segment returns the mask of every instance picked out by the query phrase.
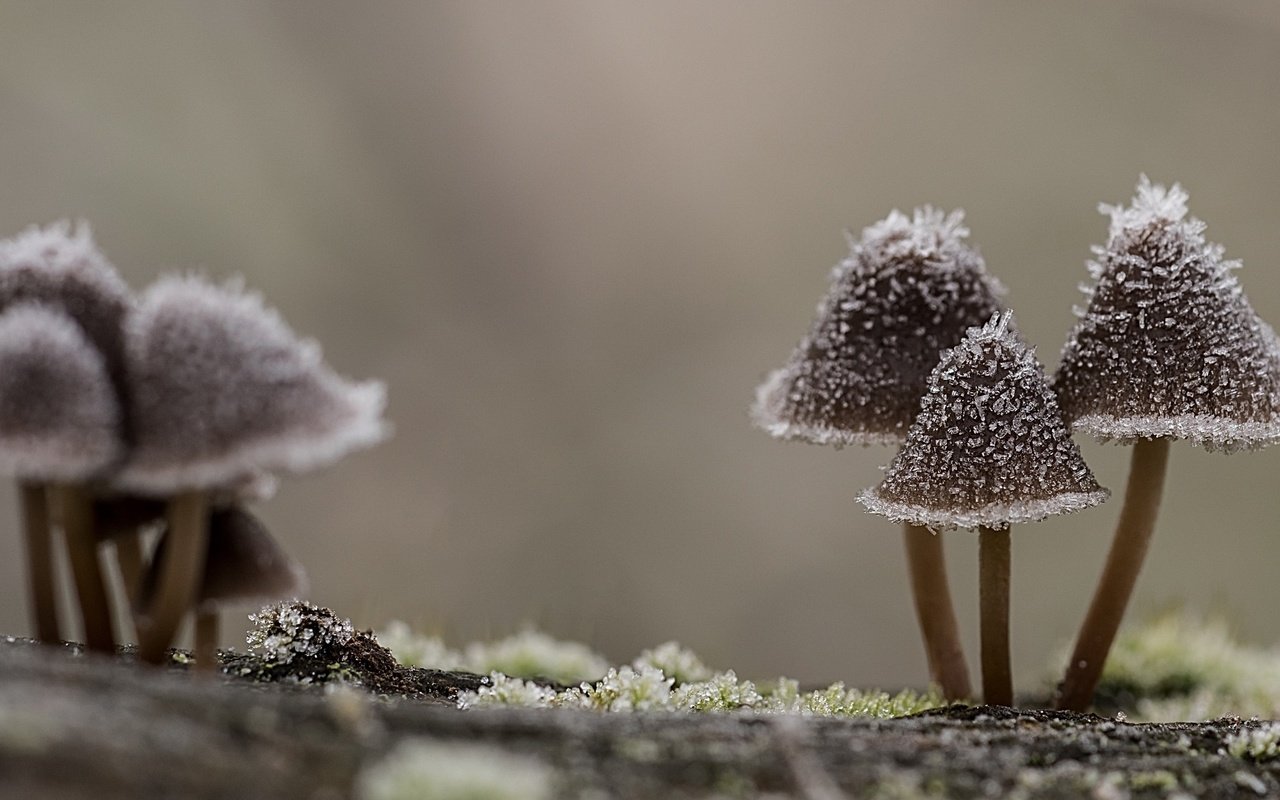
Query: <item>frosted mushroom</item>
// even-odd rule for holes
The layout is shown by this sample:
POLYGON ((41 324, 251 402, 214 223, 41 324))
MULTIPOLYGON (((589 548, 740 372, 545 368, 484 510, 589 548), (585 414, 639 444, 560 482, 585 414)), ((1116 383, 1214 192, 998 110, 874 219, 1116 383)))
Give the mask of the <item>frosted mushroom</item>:
POLYGON ((264 307, 260 298, 234 286, 218 287, 196 277, 170 277, 159 280, 143 294, 134 313, 126 321, 126 348, 134 421, 134 447, 116 482, 121 491, 168 499, 166 522, 170 545, 160 563, 154 594, 138 616, 141 658, 160 662, 197 591, 205 557, 210 494, 255 474, 307 470, 332 462, 351 450, 374 444, 386 434, 381 417, 385 394, 380 383, 353 384, 339 377, 324 363, 316 343, 296 337, 275 312, 264 307))
MULTIPOLYGON (((233 606, 260 606, 297 596, 306 590, 306 575, 300 564, 284 552, 260 521, 241 506, 234 505, 213 511, 208 522, 208 538, 202 578, 195 596, 194 614, 195 618, 194 653, 198 669, 213 669, 217 667, 217 644, 219 633, 218 613, 233 606)), ((157 565, 163 561, 168 544, 167 537, 158 544, 152 570, 148 575, 141 601, 144 606, 151 600, 159 580, 157 565)))
MULTIPOLYGON (((965 241, 969 233, 960 210, 947 214, 926 205, 909 217, 897 211, 864 231, 847 258, 833 270, 830 287, 809 330, 784 367, 772 373, 758 389, 751 415, 756 426, 778 438, 833 445, 899 444, 918 413, 927 379, 943 351, 958 344, 969 327, 983 324, 999 307, 1004 288, 987 273, 981 256, 965 241)), ((948 699, 964 699, 970 694, 970 684, 948 586, 941 540, 924 528, 906 522, 903 529, 915 605, 932 676, 948 699)))
MULTIPOLYGON (((39 456, 28 451, 39 437, 34 429, 23 430, 23 442, 0 456, 9 462, 9 472, 19 479, 31 598, 37 638, 52 642, 60 640, 50 538, 50 504, 56 509, 66 536, 88 645, 96 650, 111 650, 114 645, 109 606, 92 534, 92 517, 82 483, 108 467, 121 454, 128 439, 128 420, 122 412, 123 362, 120 323, 132 300, 128 288, 94 243, 87 226, 64 223, 32 228, 0 243, 0 311, 37 305, 44 310, 25 310, 5 324, 7 358, 20 361, 7 376, 31 372, 49 384, 6 378, 10 422, 22 406, 47 404, 48 424, 68 425, 47 441, 63 447, 60 455, 68 460, 53 468, 48 450, 39 456), (67 451, 67 436, 90 435, 93 441, 86 450, 67 451), (47 390, 80 392, 76 397, 37 394, 47 390), (31 343, 32 352, 24 355, 22 342, 31 343), (95 422, 82 415, 94 407, 95 422), (51 479, 58 481, 58 489, 46 490, 51 479), (66 358, 65 370, 56 361, 66 358)), ((33 407, 21 412, 30 423, 38 414, 33 407)))
POLYGON ((1012 684, 1008 647, 1009 526, 1086 508, 1104 502, 1109 493, 1098 485, 1073 440, 1035 354, 1009 328, 1011 316, 1007 311, 980 328, 971 328, 962 342, 945 354, 930 376, 920 413, 879 485, 860 494, 859 501, 872 513, 937 530, 978 527, 980 542, 980 590, 983 690, 986 703, 1012 705, 1012 684))
POLYGON ((1167 189, 1141 177, 1131 206, 1100 206, 1111 220, 1107 246, 1094 248, 1095 258, 1088 265, 1094 284, 1084 290, 1088 301, 1066 343, 1054 384, 1064 411, 1076 430, 1103 440, 1133 445, 1130 473, 1123 506, 1104 569, 1079 635, 1056 701, 1059 708, 1081 710, 1088 708, 1141 567, 1155 525, 1171 439, 1184 439, 1210 450, 1232 451, 1269 445, 1280 439, 1280 357, 1274 331, 1255 314, 1234 273, 1240 262, 1224 260, 1222 246, 1205 241, 1203 221, 1188 216, 1186 192, 1176 184, 1167 189))

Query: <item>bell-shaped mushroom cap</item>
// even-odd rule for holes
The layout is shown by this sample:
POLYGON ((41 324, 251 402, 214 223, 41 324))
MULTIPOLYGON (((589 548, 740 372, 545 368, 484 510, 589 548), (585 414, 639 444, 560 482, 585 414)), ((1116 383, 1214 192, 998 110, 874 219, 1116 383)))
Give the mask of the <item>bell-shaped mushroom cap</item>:
POLYGON ((1131 207, 1100 206, 1111 218, 1108 246, 1094 249, 1096 259, 1088 263, 1095 284, 1084 289, 1088 302, 1066 343, 1054 385, 1065 414, 1076 429, 1103 440, 1129 441, 1160 437, 1184 438, 1209 449, 1232 450, 1266 445, 1280 439, 1280 355, 1274 331, 1255 314, 1234 273, 1240 262, 1223 260, 1223 247, 1205 241, 1203 222, 1187 216, 1187 194, 1176 184, 1167 189, 1142 176, 1131 207))
POLYGON ((73 228, 69 222, 64 221, 43 227, 32 226, 13 238, 0 241, 0 311, 16 303, 35 302, 62 310, 78 323, 94 346, 101 352, 114 386, 122 385, 123 346, 122 341, 122 321, 131 302, 131 292, 117 271, 98 249, 88 226, 82 222, 73 228))
POLYGON ((218 287, 196 277, 172 277, 159 280, 145 292, 125 326, 135 442, 130 461, 117 479, 120 487, 141 493, 166 494, 184 489, 235 486, 247 477, 280 470, 303 471, 336 460, 352 449, 370 445, 385 437, 383 385, 375 382, 353 384, 337 376, 323 361, 317 343, 297 338, 274 311, 264 307, 260 297, 233 286, 218 287))
POLYGON ((1110 494, 1098 485, 1073 441, 1035 354, 1009 329, 1010 313, 1006 312, 981 328, 972 328, 958 346, 947 352, 931 375, 919 415, 880 485, 863 492, 858 499, 871 512, 937 530, 983 526, 997 529, 1101 504, 1110 494))
POLYGON ((120 409, 100 353, 89 343, 79 326, 59 310, 26 303, 11 307, 0 315, 0 471, 21 478, 46 481, 78 481, 91 477, 121 456, 120 409))
MULTIPOLYGON (((239 505, 212 511, 209 520, 209 533, 203 580, 195 601, 199 610, 213 612, 232 605, 261 605, 295 597, 306 592, 307 580, 303 567, 285 552, 256 517, 239 505)), ((158 544, 143 594, 144 608, 158 582, 157 567, 163 563, 163 553, 167 545, 167 536, 158 544)))
POLYGON ((751 416, 756 426, 779 438, 838 445, 899 443, 917 414, 927 379, 942 351, 957 344, 969 327, 983 324, 999 307, 1004 288, 986 272, 982 257, 964 241, 969 233, 960 210, 947 215, 926 205, 909 218, 898 211, 862 232, 861 241, 851 242, 851 254, 833 270, 831 287, 819 306, 812 327, 783 368, 773 372, 758 389, 751 416))

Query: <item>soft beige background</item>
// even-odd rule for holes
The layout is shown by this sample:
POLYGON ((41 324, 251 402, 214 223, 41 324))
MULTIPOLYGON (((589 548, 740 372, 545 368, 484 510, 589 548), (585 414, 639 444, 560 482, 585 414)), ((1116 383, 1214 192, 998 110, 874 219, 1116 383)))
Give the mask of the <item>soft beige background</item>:
MULTIPOLYGON (((1280 321, 1280 103, 1280 13, 1264 2, 999 3, 549 2, 0 2, 0 234, 65 216, 91 219, 102 245, 136 287, 172 267, 246 276, 347 375, 387 379, 395 439, 321 473, 288 481, 261 513, 312 572, 315 599, 371 627, 395 616, 458 640, 508 633, 526 622, 593 644, 617 660, 672 637, 743 673, 898 686, 924 682, 923 662, 907 599, 898 532, 852 502, 891 454, 777 443, 749 427, 745 412, 756 382, 790 353, 845 246, 842 232, 919 203, 962 205, 990 266, 1007 284, 1023 330, 1052 364, 1071 320, 1089 246, 1106 234, 1096 203, 1128 199, 1139 171, 1189 187, 1194 211, 1246 266, 1241 275, 1259 312, 1280 321)), ((1175 447, 1165 515, 1135 602, 1139 613, 1179 600, 1228 610, 1251 639, 1280 641, 1275 605, 1280 450, 1228 457, 1175 447)), ((1034 683, 1082 615, 1119 503, 1015 532, 1014 647, 1021 682, 1034 683)), ((27 623, 16 536, 0 541, 0 631, 21 632, 27 623)), ((976 541, 962 532, 948 537, 959 610, 976 649, 976 541)), ((1083 450, 1104 484, 1122 490, 1127 451, 1085 443, 1083 450)), ((17 520, 7 487, 0 519, 17 520)))

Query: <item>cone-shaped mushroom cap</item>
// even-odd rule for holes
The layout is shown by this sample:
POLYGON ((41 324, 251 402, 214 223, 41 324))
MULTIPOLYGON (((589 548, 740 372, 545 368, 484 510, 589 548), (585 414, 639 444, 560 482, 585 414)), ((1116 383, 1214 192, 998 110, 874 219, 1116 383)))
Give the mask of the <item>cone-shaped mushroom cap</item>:
POLYGON ((136 444, 118 482, 122 488, 142 493, 165 494, 187 488, 211 488, 238 484, 247 476, 278 470, 303 471, 335 460, 352 449, 373 444, 386 434, 380 415, 384 404, 384 388, 377 382, 353 384, 337 376, 323 361, 317 344, 296 338, 275 312, 264 307, 259 297, 234 287, 217 287, 195 277, 163 278, 147 290, 126 322, 126 342, 136 444))
POLYGON ((1094 249, 1096 260, 1088 262, 1094 284, 1084 290, 1089 303, 1067 340, 1054 384, 1064 411, 1076 429, 1103 440, 1131 441, 1145 438, 1172 437, 1186 439, 1210 449, 1232 450, 1266 445, 1280 439, 1280 356, 1274 331, 1257 317, 1234 274, 1239 262, 1223 260, 1223 247, 1205 241, 1203 222, 1187 216, 1187 195, 1177 184, 1167 189, 1142 177, 1131 207, 1100 207, 1111 219, 1108 246, 1094 249))
POLYGON ((967 328, 984 323, 999 307, 1004 288, 986 272, 982 257, 964 241, 969 232, 962 224, 963 211, 944 212, 925 206, 910 218, 899 212, 864 230, 860 241, 851 243, 851 254, 833 270, 831 287, 819 306, 810 331, 783 368, 772 373, 758 389, 751 416, 756 426, 779 438, 838 445, 900 442, 917 413, 928 376, 944 350, 958 344, 967 328))
POLYGON ((89 339, 101 352, 113 381, 118 384, 123 380, 120 371, 123 360, 122 321, 131 302, 130 291, 116 270, 97 248, 88 226, 82 223, 74 227, 64 221, 44 227, 32 226, 11 239, 0 241, 0 311, 15 303, 35 302, 61 309, 80 325, 89 339))
MULTIPOLYGON (((212 511, 209 521, 209 534, 204 576, 195 602, 201 611, 215 611, 231 605, 261 605, 298 596, 306 591, 307 581, 305 572, 298 562, 286 554, 258 519, 242 507, 233 506, 212 511)), ((163 552, 167 544, 167 537, 159 543, 142 595, 145 604, 158 583, 157 567, 163 562, 163 552)))
POLYGON ((71 318, 56 309, 23 303, 0 314, 0 470, 9 475, 38 480, 78 481, 90 477, 117 459, 123 447, 119 436, 120 410, 102 357, 71 318))
POLYGON ((946 353, 930 377, 920 413, 880 485, 861 494, 858 500, 871 512, 937 530, 981 525, 997 529, 1103 503, 1110 493, 1098 485, 1072 439, 1041 368, 1034 355, 1008 327, 1011 315, 1007 312, 980 328, 972 328, 958 346, 946 353))

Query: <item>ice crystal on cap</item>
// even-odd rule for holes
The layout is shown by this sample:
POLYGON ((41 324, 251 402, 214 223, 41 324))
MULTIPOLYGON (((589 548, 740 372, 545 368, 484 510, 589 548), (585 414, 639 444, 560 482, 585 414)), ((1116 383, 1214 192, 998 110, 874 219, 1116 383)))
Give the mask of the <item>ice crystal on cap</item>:
POLYGON ((900 442, 917 413, 926 382, 942 351, 957 344, 967 328, 984 323, 998 308, 1003 287, 986 273, 982 257, 964 241, 968 235, 961 210, 947 214, 926 205, 909 217, 899 212, 864 230, 860 241, 851 242, 851 254, 833 270, 830 290, 819 306, 809 334, 798 345, 787 365, 771 374, 759 388, 751 416, 756 425, 776 437, 834 445, 900 442))
POLYGON ((1167 189, 1141 177, 1133 203, 1127 207, 1100 206, 1112 219, 1107 247, 1094 249, 1096 259, 1088 263, 1094 284, 1084 290, 1089 303, 1067 340, 1054 382, 1062 407, 1076 429, 1102 439, 1125 441, 1162 437, 1184 438, 1210 449, 1232 450, 1269 444, 1280 438, 1280 354, 1274 332, 1255 313, 1234 274, 1239 262, 1224 260, 1222 246, 1205 241, 1204 223, 1187 215, 1187 194, 1176 184, 1167 189))
POLYGON ((123 356, 122 321, 131 302, 130 291, 115 269, 97 248, 88 226, 82 223, 74 227, 64 221, 44 227, 32 226, 17 236, 0 242, 0 310, 16 303, 35 302, 61 309, 79 324, 88 338, 102 354, 113 383, 121 386, 123 356))
POLYGON ((89 343, 79 326, 59 310, 23 303, 0 314, 0 469, 9 474, 28 479, 77 481, 89 477, 114 461, 121 453, 119 406, 100 353, 89 343))
POLYGON ((1009 312, 969 331, 962 343, 946 353, 930 377, 919 415, 880 485, 862 493, 858 500, 873 513, 935 529, 984 526, 998 529, 1096 505, 1107 498, 1083 460, 1061 416, 1058 404, 1034 355, 1009 328, 1009 312))
POLYGON ((145 293, 125 327, 136 442, 129 465, 119 479, 122 486, 136 491, 163 494, 181 489, 227 486, 264 471, 308 469, 335 460, 350 450, 375 443, 386 434, 381 415, 385 395, 380 383, 351 384, 336 375, 323 361, 317 344, 297 338, 275 312, 264 307, 260 298, 234 287, 217 287, 197 278, 169 278, 158 281, 145 293))

